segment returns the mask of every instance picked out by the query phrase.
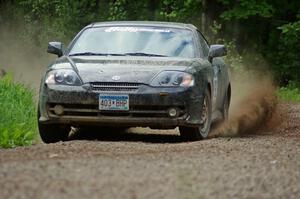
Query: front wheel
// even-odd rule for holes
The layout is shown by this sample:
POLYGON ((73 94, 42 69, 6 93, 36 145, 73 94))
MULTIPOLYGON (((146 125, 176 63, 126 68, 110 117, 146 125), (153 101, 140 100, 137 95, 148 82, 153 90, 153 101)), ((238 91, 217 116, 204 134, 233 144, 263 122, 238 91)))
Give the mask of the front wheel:
POLYGON ((203 139, 207 137, 209 133, 211 125, 212 109, 211 98, 209 90, 207 89, 205 93, 205 97, 203 103, 201 117, 201 125, 198 127, 179 127, 180 133, 181 136, 185 139, 194 141, 203 139))
POLYGON ((227 91, 224 98, 223 107, 223 117, 222 122, 227 122, 229 117, 229 111, 230 101, 228 97, 228 93, 227 91))
POLYGON ((58 125, 56 124, 40 124, 39 122, 38 126, 39 132, 41 138, 44 143, 53 143, 61 141, 65 141, 68 139, 69 133, 71 129, 70 127, 58 125))
MULTIPOLYGON (((42 124, 39 120, 38 123, 38 127, 39 133, 41 138, 44 143, 53 143, 61 141, 66 141, 68 138, 71 127, 57 124, 42 124)), ((40 113, 38 110, 38 120, 40 116, 40 113)))

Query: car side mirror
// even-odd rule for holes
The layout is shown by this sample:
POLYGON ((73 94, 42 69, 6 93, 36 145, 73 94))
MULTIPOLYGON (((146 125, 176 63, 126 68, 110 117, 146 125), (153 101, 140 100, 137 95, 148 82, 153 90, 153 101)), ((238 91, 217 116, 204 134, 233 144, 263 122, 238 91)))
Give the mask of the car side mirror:
POLYGON ((225 46, 223 45, 211 45, 209 51, 209 57, 208 57, 210 62, 212 62, 213 58, 217 57, 221 57, 227 55, 227 50, 225 46))
POLYGON ((47 50, 48 53, 59 55, 57 56, 60 57, 63 55, 62 47, 62 43, 60 42, 49 42, 47 50))

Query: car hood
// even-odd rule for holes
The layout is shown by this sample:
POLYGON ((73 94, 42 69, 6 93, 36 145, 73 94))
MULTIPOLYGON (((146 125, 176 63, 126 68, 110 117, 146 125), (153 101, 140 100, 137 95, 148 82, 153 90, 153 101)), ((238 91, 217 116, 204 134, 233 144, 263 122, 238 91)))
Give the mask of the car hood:
POLYGON ((84 56, 80 57, 63 57, 57 60, 52 66, 53 69, 64 68, 73 68, 78 71, 78 73, 84 83, 95 82, 135 82, 140 83, 149 84, 152 78, 156 75, 162 71, 167 70, 186 71, 188 67, 190 67, 196 59, 169 58, 153 57, 148 58, 148 57, 136 58, 138 57, 128 57, 124 58, 116 57, 103 57, 84 56))

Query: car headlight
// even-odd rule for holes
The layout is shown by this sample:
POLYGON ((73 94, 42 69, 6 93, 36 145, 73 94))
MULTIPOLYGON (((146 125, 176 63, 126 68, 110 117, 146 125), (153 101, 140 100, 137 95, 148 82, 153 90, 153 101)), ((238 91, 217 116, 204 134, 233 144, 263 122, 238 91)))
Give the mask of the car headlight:
POLYGON ((193 75, 190 74, 185 72, 175 71, 164 71, 160 73, 152 80, 151 85, 151 86, 158 87, 174 87, 179 86, 186 87, 190 87, 194 85, 194 80, 193 75))
POLYGON ((48 71, 45 82, 47 84, 53 84, 68 85, 77 86, 81 85, 81 81, 78 76, 73 70, 67 69, 60 69, 56 70, 48 71))

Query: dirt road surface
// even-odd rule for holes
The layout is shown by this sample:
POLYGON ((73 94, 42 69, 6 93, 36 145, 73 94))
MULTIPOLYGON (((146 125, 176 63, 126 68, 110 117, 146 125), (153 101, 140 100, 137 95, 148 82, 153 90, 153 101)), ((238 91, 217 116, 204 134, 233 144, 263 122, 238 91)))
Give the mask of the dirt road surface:
POLYGON ((178 131, 154 131, 147 129, 133 129, 128 133, 104 133, 98 132, 85 136, 81 135, 81 140, 75 140, 63 143, 51 144, 39 144, 29 147, 22 147, 6 150, 0 149, 0 198, 114 198, 269 198, 300 198, 300 104, 285 104, 280 106, 286 113, 281 116, 281 125, 274 129, 241 136, 228 137, 224 136, 218 136, 198 142, 183 142, 178 135, 178 131))

